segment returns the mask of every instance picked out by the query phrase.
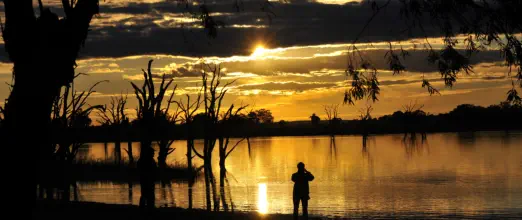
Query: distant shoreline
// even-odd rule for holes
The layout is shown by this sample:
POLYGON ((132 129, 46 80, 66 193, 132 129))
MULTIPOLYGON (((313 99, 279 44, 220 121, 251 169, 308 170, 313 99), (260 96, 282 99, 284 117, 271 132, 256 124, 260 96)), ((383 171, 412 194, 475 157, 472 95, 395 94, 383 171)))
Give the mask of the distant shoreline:
MULTIPOLYGON (((428 114, 420 109, 413 111, 397 111, 392 114, 383 116, 378 118, 366 117, 361 120, 343 120, 339 118, 334 118, 330 120, 321 120, 315 115, 308 121, 283 121, 268 123, 261 123, 257 120, 248 117, 229 122, 226 126, 221 122, 217 124, 219 128, 213 136, 223 135, 229 137, 260 137, 293 136, 345 135, 407 134, 411 136, 431 133, 450 132, 502 131, 522 131, 522 125, 522 110, 522 106, 505 104, 484 107, 464 104, 447 113, 435 115, 428 114)), ((101 126, 94 126, 66 131, 69 135, 57 135, 54 140, 67 139, 86 143, 99 142, 118 142, 139 141, 143 133, 136 120, 130 123, 101 126)), ((189 137, 197 139, 207 136, 204 119, 195 120, 190 124, 160 124, 152 127, 153 131, 149 134, 153 140, 185 140, 189 137)))
MULTIPOLYGON (((279 134, 275 133, 254 135, 248 138, 259 138, 282 137, 302 137, 325 136, 331 136, 330 133, 317 132, 313 132, 295 133, 292 132, 288 133, 283 133, 279 134)), ((426 134, 455 133, 463 133, 486 132, 522 132, 522 128, 515 129, 504 130, 500 129, 495 129, 485 130, 487 129, 479 130, 456 130, 434 131, 426 132, 426 134)), ((87 138, 81 140, 85 143, 111 143, 115 141, 111 139, 87 138)), ((404 134, 404 132, 376 132, 368 134, 369 136, 384 135, 395 135, 404 134)), ((344 132, 339 132, 333 135, 336 136, 362 136, 364 133, 344 132)), ((132 137, 130 138, 126 137, 121 139, 120 138, 120 142, 127 142, 129 141, 134 142, 138 142, 141 140, 137 137, 132 137)), ((187 140, 187 138, 176 136, 172 138, 175 140, 187 140)), ((231 138, 242 138, 245 136, 232 135, 231 138)), ((203 138, 199 137, 194 140, 200 140, 203 138)), ((418 133, 419 137, 420 139, 420 133, 418 133)))

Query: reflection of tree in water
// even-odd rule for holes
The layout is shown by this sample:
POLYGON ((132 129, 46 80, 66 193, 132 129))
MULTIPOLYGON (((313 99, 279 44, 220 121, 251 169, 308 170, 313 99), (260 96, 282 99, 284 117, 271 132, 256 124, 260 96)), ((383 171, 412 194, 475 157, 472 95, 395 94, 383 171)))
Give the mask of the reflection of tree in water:
POLYGON ((416 136, 412 136, 412 137, 404 139, 402 141, 403 147, 404 145, 405 152, 408 158, 412 158, 415 155, 423 155, 425 149, 428 154, 430 153, 429 146, 427 139, 424 136, 420 139, 414 137, 416 136))
POLYGON ((370 145, 371 145, 375 146, 376 145, 375 138, 373 137, 363 136, 362 139, 362 153, 363 159, 367 160, 368 164, 371 167, 369 168, 373 168, 373 158, 370 151, 370 145), (370 144, 369 143, 370 141, 370 144))
POLYGON ((224 211, 234 211, 234 205, 231 192, 231 186, 229 180, 229 175, 237 184, 237 180, 230 172, 226 171, 226 175, 220 174, 221 182, 225 183, 222 186, 220 183, 220 198, 223 208, 224 211), (227 200, 227 196, 228 198, 228 203, 227 200))
POLYGON ((332 160, 333 161, 337 161, 337 154, 336 141, 335 136, 331 136, 330 139, 329 155, 332 160))
POLYGON ((509 133, 511 132, 506 130, 501 136, 501 144, 502 142, 501 146, 505 148, 510 146, 512 141, 512 137, 513 137, 511 133, 509 133))
MULTIPOLYGON (((197 175, 192 175, 194 176, 190 176, 190 177, 188 180, 188 209, 192 209, 193 207, 193 192, 194 186, 197 180, 197 175)), ((200 166, 199 169, 198 167, 194 173, 196 174, 200 173, 204 166, 200 166)))
POLYGON ((164 202, 168 203, 164 205, 167 206, 176 207, 175 201, 174 199, 174 195, 172 187, 172 182, 170 181, 161 181, 161 195, 164 202), (169 199, 170 197, 170 201, 169 203, 169 199))
POLYGON ((312 143, 312 147, 314 148, 319 145, 320 141, 320 139, 318 138, 311 138, 312 143))
POLYGON ((457 140, 460 150, 465 151, 467 151, 473 149, 475 145, 477 137, 475 132, 458 132, 457 135, 457 140))

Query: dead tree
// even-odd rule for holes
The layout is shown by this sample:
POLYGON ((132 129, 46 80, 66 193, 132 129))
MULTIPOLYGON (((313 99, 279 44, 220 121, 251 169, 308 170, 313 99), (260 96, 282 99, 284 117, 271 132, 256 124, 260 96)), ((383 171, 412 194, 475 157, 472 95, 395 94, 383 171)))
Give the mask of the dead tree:
POLYGON ((404 134, 404 138, 403 138, 405 141, 409 133, 411 141, 416 139, 416 133, 421 133, 422 137, 422 141, 426 139, 426 131, 420 127, 424 126, 421 124, 426 116, 426 113, 421 109, 425 106, 424 105, 420 105, 415 102, 416 103, 411 103, 403 106, 403 118, 404 134))
MULTIPOLYGON (((193 123, 195 114, 198 110, 200 106, 201 102, 201 90, 197 96, 196 100, 192 103, 190 99, 190 95, 186 94, 186 100, 185 104, 181 99, 179 102, 175 101, 175 102, 180 110, 181 123, 183 123, 185 127, 185 136, 187 140, 186 148, 187 168, 188 173, 192 174, 194 170, 192 163, 192 160, 195 156, 192 155, 193 149, 195 148, 194 143, 195 137, 193 129, 193 123)), ((189 209, 192 209, 193 202, 192 195, 192 187, 194 183, 194 179, 195 177, 191 175, 189 179, 188 195, 189 197, 189 209)))
POLYGON ((171 130, 172 126, 176 124, 178 116, 180 112, 178 107, 172 114, 169 112, 171 104, 175 102, 171 100, 173 99, 175 92, 177 86, 174 87, 167 103, 167 107, 163 109, 159 112, 159 115, 155 115, 155 122, 156 126, 159 131, 158 135, 159 135, 157 143, 159 147, 158 158, 157 156, 158 164, 161 171, 167 167, 167 157, 176 149, 169 147, 173 144, 174 140, 169 133, 171 130))
POLYGON ((366 142, 369 135, 369 122, 372 118, 371 113, 373 111, 373 107, 369 105, 366 106, 366 107, 359 110, 360 114, 359 118, 361 122, 362 129, 363 143, 363 148, 367 147, 366 146, 366 142))
MULTIPOLYGON (((142 193, 140 200, 140 207, 145 207, 154 208, 155 204, 154 184, 155 184, 157 164, 154 160, 154 151, 152 147, 152 142, 158 129, 155 123, 158 116, 163 116, 165 113, 161 106, 168 87, 173 83, 173 78, 166 82, 166 75, 162 76, 161 82, 158 93, 154 90, 156 89, 153 80, 153 75, 151 71, 151 67, 153 60, 149 60, 147 71, 143 70, 144 80, 143 85, 139 87, 131 81, 132 88, 134 88, 136 97, 138 101, 137 114, 137 121, 140 131, 140 157, 138 161, 138 168, 140 171, 140 181, 142 193)), ((174 94, 174 88, 171 92, 174 94)))
MULTIPOLYGON (((63 191, 62 199, 69 201, 70 195, 70 187, 75 182, 71 177, 71 166, 77 154, 79 149, 84 143, 79 140, 79 134, 86 128, 90 126, 91 122, 89 116, 92 111, 98 109, 103 109, 102 105, 91 106, 87 106, 87 100, 94 91, 94 89, 101 81, 93 85, 88 91, 78 92, 74 90, 74 83, 65 87, 60 95, 53 103, 53 107, 51 116, 52 126, 52 142, 54 159, 50 161, 52 170, 47 170, 55 175, 45 175, 53 181, 60 181, 57 186, 63 191)), ((48 189, 48 198, 52 198, 51 185, 42 184, 48 189)), ((50 183, 46 181, 44 183, 50 183)))
POLYGON ((339 126, 340 126, 341 120, 338 116, 338 110, 339 104, 333 104, 331 105, 326 105, 324 106, 324 110, 327 116, 328 122, 328 126, 331 138, 334 138, 339 126))
POLYGON ((211 210, 212 203, 210 196, 210 187, 212 187, 212 199, 214 202, 214 209, 215 211, 219 210, 219 203, 217 203, 217 194, 215 180, 212 169, 212 153, 215 147, 218 136, 217 131, 219 120, 219 115, 221 108, 223 98, 228 90, 228 86, 231 85, 234 81, 225 84, 221 86, 221 81, 222 73, 219 65, 214 65, 214 66, 205 64, 202 73, 202 83, 204 111, 204 142, 203 151, 201 154, 193 147, 194 153, 204 161, 204 168, 206 195, 207 210, 211 210), (212 76, 210 80, 207 71, 211 72, 212 76))
MULTIPOLYGON (((111 100, 109 106, 105 106, 102 111, 97 111, 98 121, 101 125, 106 127, 112 130, 110 133, 114 135, 115 149, 115 161, 120 164, 121 160, 121 138, 123 131, 128 131, 129 119, 125 112, 125 108, 127 101, 127 95, 120 94, 122 95, 114 97, 116 96, 111 97, 111 100)), ((132 147, 133 146, 129 145, 127 151, 129 162, 132 164, 134 160, 132 153, 132 147)))
POLYGON ((194 141, 195 139, 194 132, 192 129, 194 117, 196 112, 198 111, 201 104, 201 92, 199 92, 195 101, 191 103, 190 95, 186 94, 186 102, 181 101, 175 101, 175 102, 180 110, 181 123, 183 123, 185 127, 187 142, 187 155, 186 153, 188 170, 192 172, 192 159, 195 157, 191 155, 194 147, 194 141))
POLYGON ((245 138, 243 138, 238 141, 229 149, 230 137, 233 129, 241 129, 242 118, 241 117, 240 112, 248 106, 242 106, 234 110, 234 105, 231 105, 229 109, 224 113, 219 123, 218 135, 219 147, 219 154, 220 176, 220 194, 223 207, 225 211, 228 211, 228 204, 226 203, 225 190, 225 181, 227 172, 226 167, 226 160, 228 157, 245 138))

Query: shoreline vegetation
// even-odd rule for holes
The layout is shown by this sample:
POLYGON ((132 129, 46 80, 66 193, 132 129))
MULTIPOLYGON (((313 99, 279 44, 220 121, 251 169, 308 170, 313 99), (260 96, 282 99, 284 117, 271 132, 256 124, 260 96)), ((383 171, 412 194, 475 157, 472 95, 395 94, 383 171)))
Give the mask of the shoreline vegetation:
MULTIPOLYGON (((376 118, 372 118, 369 114, 361 119, 345 120, 337 118, 314 121, 315 114, 307 121, 294 121, 264 122, 245 116, 245 121, 235 125, 238 129, 232 129, 229 137, 247 137, 296 136, 341 135, 398 134, 415 133, 467 132, 482 131, 516 131, 522 130, 522 124, 513 122, 522 120, 522 106, 502 104, 485 107, 468 104, 463 104, 458 106, 450 112, 435 115, 424 112, 421 106, 410 106, 409 108, 376 118)), ((139 126, 134 123, 130 124, 125 128, 126 132, 121 132, 121 125, 117 126, 104 125, 87 127, 78 132, 76 138, 85 143, 94 143, 115 142, 114 137, 118 137, 119 141, 124 142, 130 141, 135 142, 141 139, 139 126)), ((205 134, 204 126, 196 121, 188 129, 185 124, 172 124, 165 126, 166 132, 162 132, 161 136, 155 135, 153 139, 160 140, 165 138, 173 140, 203 139, 205 134)))
MULTIPOLYGON (((64 202, 49 200, 36 200, 33 208, 32 219, 46 219, 63 220, 73 218, 77 220, 108 219, 124 219, 128 220, 135 219, 170 219, 174 218, 179 219, 228 219, 232 220, 239 219, 293 219, 292 214, 263 214, 253 211, 246 212, 236 211, 228 212, 220 211, 216 212, 200 209, 166 208, 159 208, 152 210, 141 209, 137 206, 133 205, 127 205, 109 204, 89 202, 64 202)), ((342 219, 517 219, 522 218, 522 210, 508 210, 504 211, 499 211, 468 213, 461 213, 457 211, 452 213, 412 212, 360 212, 356 211, 348 212, 346 216, 326 216, 310 215, 309 219, 325 219, 329 218, 342 219)))

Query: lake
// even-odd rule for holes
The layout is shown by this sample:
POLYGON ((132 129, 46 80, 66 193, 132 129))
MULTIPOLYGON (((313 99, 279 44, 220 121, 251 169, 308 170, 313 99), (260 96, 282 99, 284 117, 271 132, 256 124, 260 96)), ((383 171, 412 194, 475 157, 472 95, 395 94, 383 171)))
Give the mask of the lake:
MULTIPOLYGON (((291 174, 297 171, 296 164, 301 161, 316 178, 310 184, 309 214, 333 217, 365 212, 374 213, 404 213, 419 212, 446 214, 471 214, 513 212, 522 212, 522 132, 478 132, 474 133, 451 133, 429 134, 426 141, 404 142, 401 135, 382 135, 370 137, 364 148, 361 136, 337 136, 333 143, 329 136, 252 138, 249 153, 246 141, 242 142, 226 161, 229 186, 226 191, 227 202, 233 205, 234 210, 245 211, 257 211, 261 213, 293 213, 291 174)), ((122 204, 139 204, 140 188, 135 184, 130 194, 128 183, 97 182, 93 183, 79 183, 80 200, 122 204)), ((188 207, 188 184, 183 182, 174 182, 166 185, 156 184, 157 206, 188 207)), ((106 149, 103 143, 92 143, 81 149, 78 156, 90 160, 112 159, 114 145, 110 143, 106 149)), ((186 141, 177 141, 173 144, 176 149, 169 157, 169 163, 186 163, 186 141)), ((204 181, 198 181, 193 188, 194 208, 205 208, 205 192, 204 181)), ((214 172, 219 178, 218 158, 216 145, 214 172)), ((139 155, 139 143, 133 143, 134 153, 139 155)), ((193 163, 202 166, 202 160, 196 158, 193 163)), ((197 141, 196 145, 200 151, 203 143, 197 141)), ((122 142, 122 149, 128 145, 122 142)))

